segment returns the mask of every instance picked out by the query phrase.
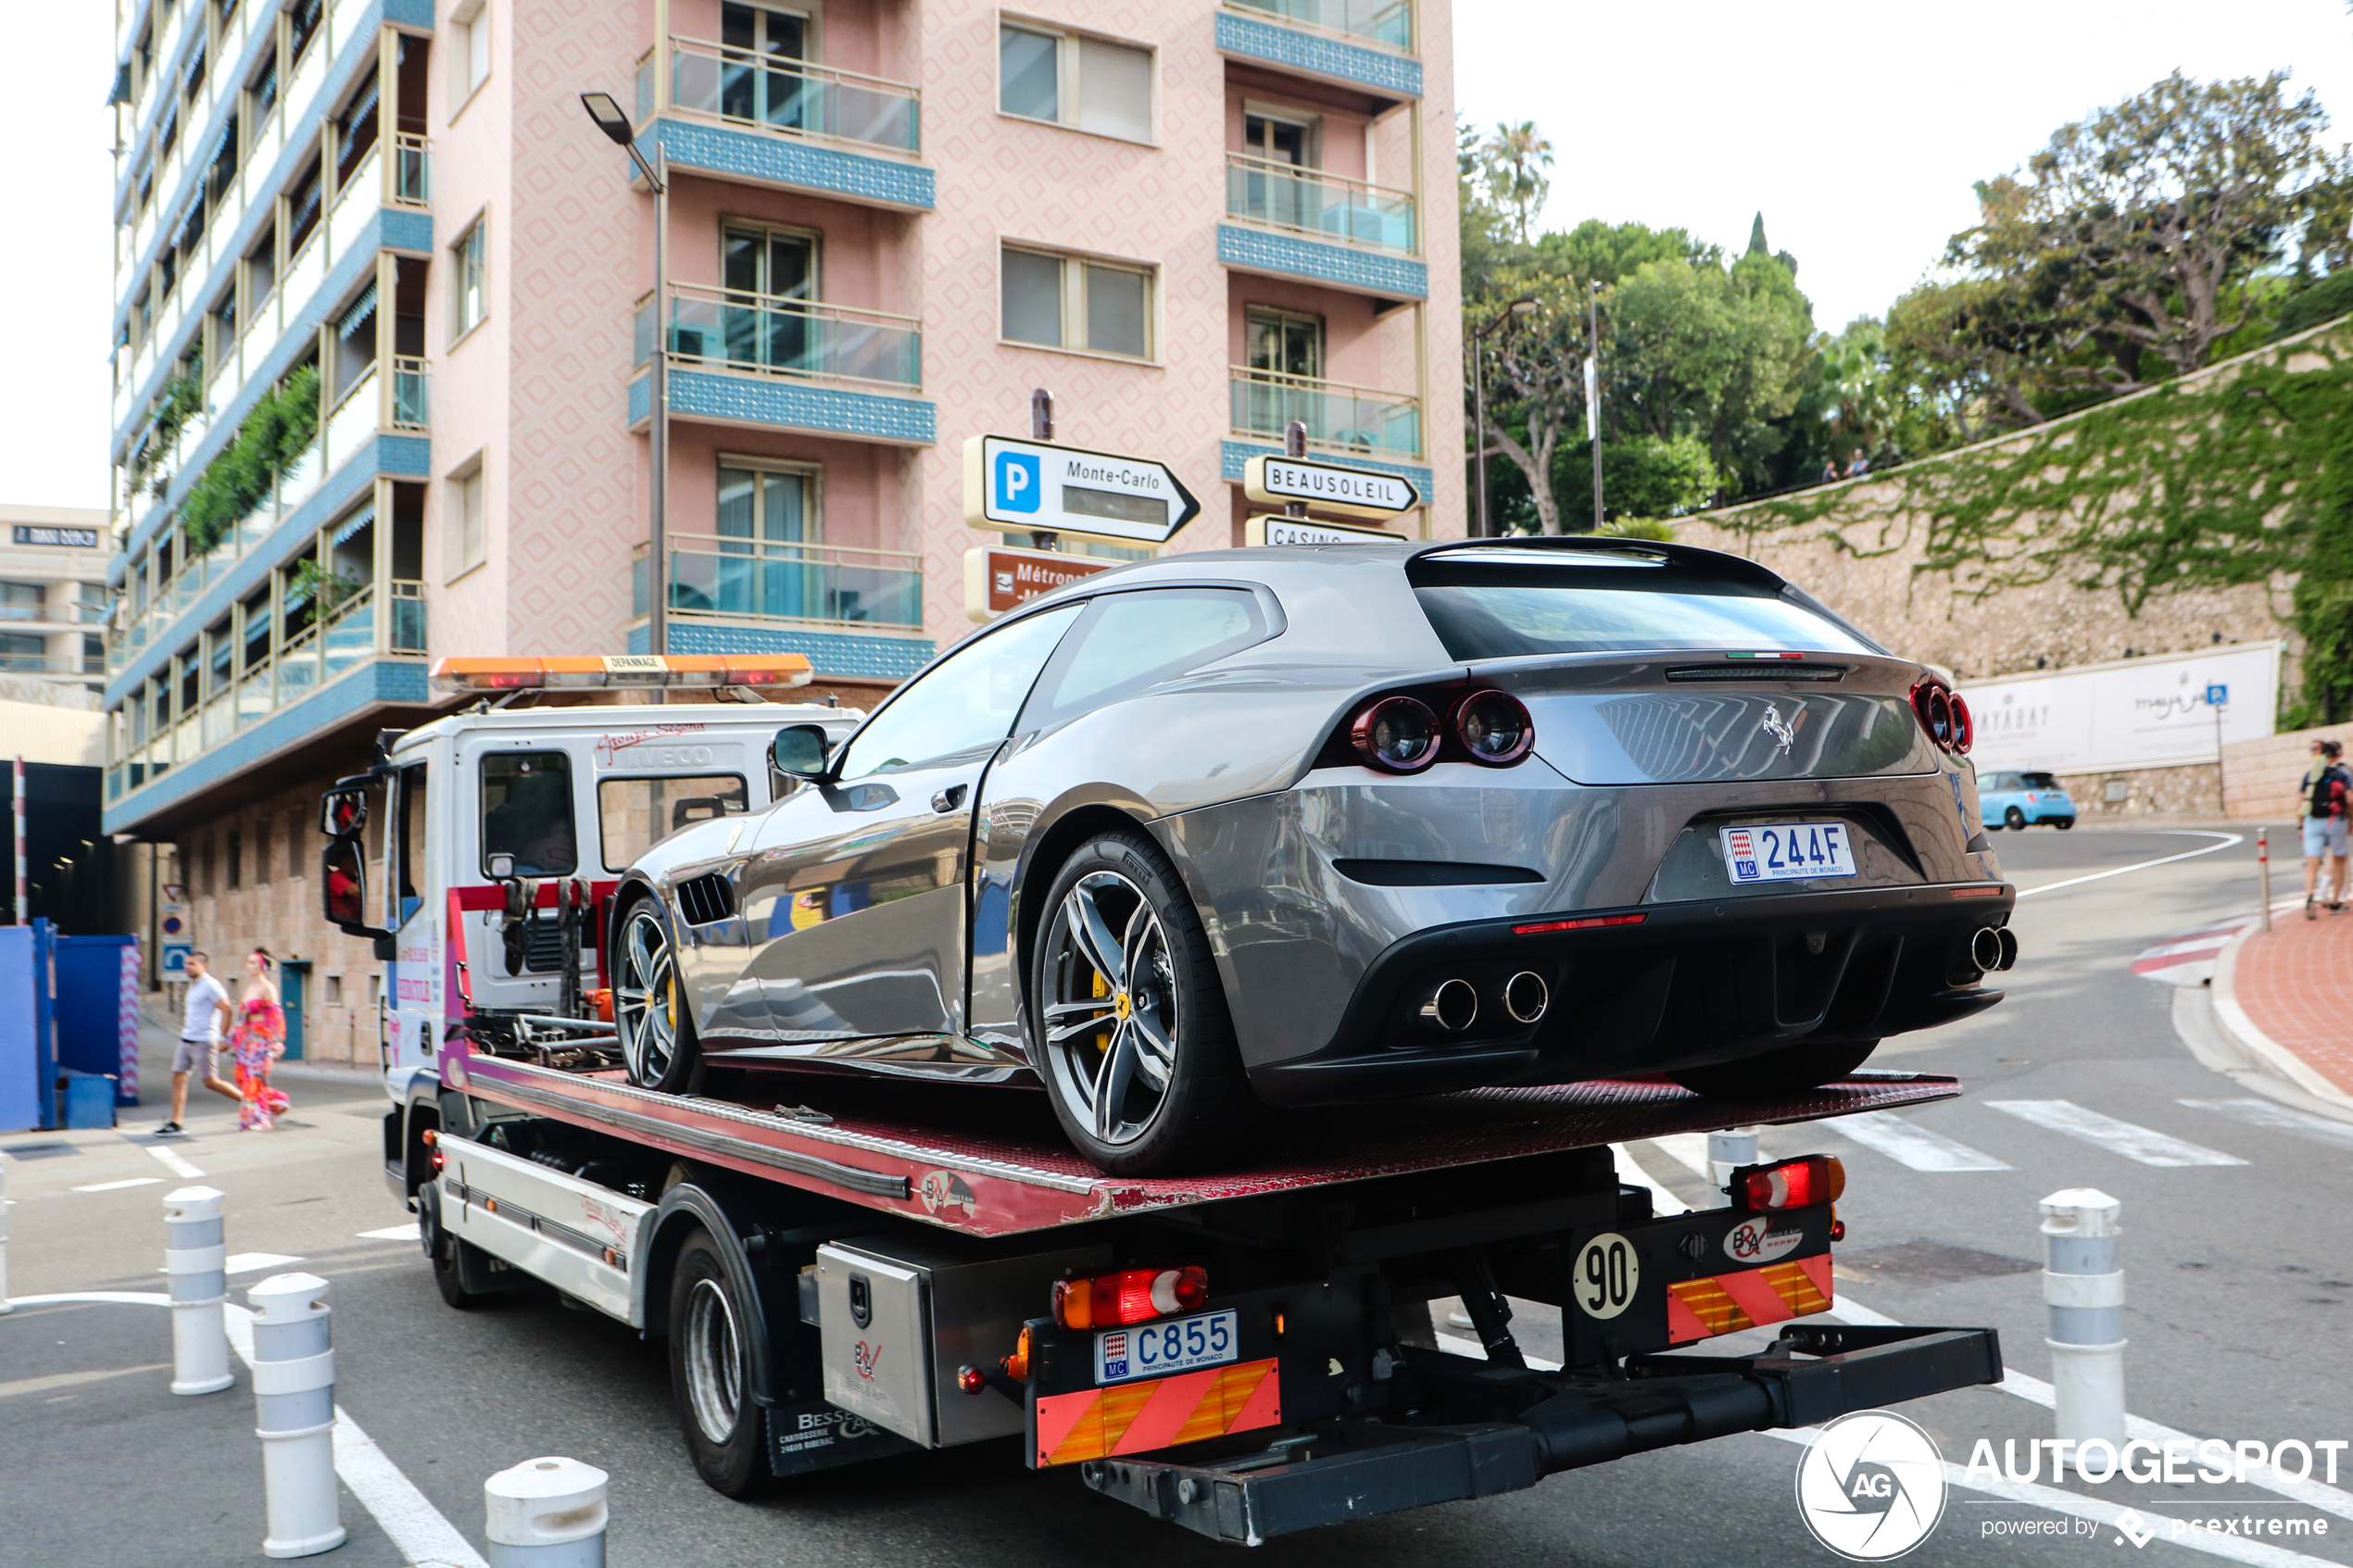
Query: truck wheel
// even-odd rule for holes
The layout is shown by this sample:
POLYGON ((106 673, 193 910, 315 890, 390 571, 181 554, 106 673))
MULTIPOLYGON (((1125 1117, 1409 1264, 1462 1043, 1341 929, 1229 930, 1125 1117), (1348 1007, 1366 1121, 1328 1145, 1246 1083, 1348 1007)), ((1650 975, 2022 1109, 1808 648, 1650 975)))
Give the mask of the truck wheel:
POLYGON ((669 1342, 672 1382, 686 1447, 704 1482, 726 1496, 741 1498, 757 1491, 770 1477, 761 1408, 752 1399, 749 1333, 759 1332, 753 1312, 708 1232, 697 1229, 683 1245, 671 1280, 669 1342))
POLYGON ((1743 1098, 1807 1089, 1842 1078, 1860 1067, 1875 1050, 1879 1040, 1797 1045, 1742 1060, 1670 1073, 1673 1081, 1694 1093, 1708 1097, 1743 1098))
POLYGON ((432 1266, 435 1285, 446 1304, 463 1311, 479 1305, 486 1297, 465 1287, 464 1280, 470 1268, 478 1273, 484 1263, 480 1257, 469 1258, 464 1254, 479 1250, 440 1227, 438 1203, 420 1203, 421 1235, 432 1266))
POLYGON ((703 1065, 674 963, 666 923, 656 900, 648 897, 634 904, 621 924, 613 994, 614 1018, 631 1083, 672 1094, 693 1093, 700 1085, 703 1065))
POLYGON ((1120 831, 1090 838, 1062 866, 1048 894, 1031 975, 1032 1062, 1046 1082, 1054 1111, 1074 1145, 1101 1170, 1117 1174, 1164 1173, 1207 1164, 1245 1139, 1265 1116, 1242 1067, 1229 1015, 1203 931, 1174 872, 1152 844, 1139 833, 1120 831))

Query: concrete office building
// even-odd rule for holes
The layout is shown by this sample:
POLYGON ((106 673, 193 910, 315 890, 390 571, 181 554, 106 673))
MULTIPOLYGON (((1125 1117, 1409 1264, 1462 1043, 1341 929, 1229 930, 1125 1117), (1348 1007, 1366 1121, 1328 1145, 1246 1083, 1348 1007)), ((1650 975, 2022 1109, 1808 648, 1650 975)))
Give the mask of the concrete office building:
POLYGON ((27 506, 0 502, 0 675, 29 678, 96 695, 106 674, 105 633, 108 616, 107 565, 112 545, 108 514, 102 510, 27 506))
POLYGON ((670 652, 805 652, 822 690, 868 703, 963 632, 962 443, 979 433, 1026 434, 1029 389, 1056 392, 1063 441, 1165 460, 1205 502, 1174 550, 1242 541, 1241 464, 1301 420, 1313 448, 1410 474, 1429 500, 1408 532, 1460 533, 1462 433, 1450 14, 1446 0, 1039 0, 1013 10, 967 0, 121 0, 114 407, 120 624, 107 653, 107 830, 166 846, 158 882, 184 882, 196 936, 218 951, 258 938, 309 961, 314 1053, 366 1052, 374 1032, 366 947, 319 929, 307 891, 318 788, 365 759, 371 734, 432 714, 431 658, 645 650, 649 595, 667 594, 670 652), (581 108, 583 91, 611 92, 668 171, 667 278, 655 279, 655 197, 581 108), (660 345, 669 375, 668 559, 647 560, 653 447, 648 361, 660 345))

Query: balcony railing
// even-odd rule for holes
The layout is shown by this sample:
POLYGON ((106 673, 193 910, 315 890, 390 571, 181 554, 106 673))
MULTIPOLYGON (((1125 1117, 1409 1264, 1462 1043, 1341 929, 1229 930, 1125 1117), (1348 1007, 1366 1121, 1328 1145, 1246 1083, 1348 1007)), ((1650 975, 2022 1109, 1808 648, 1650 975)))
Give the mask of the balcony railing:
POLYGON ((1416 251, 1415 202, 1411 194, 1311 169, 1303 169, 1242 154, 1227 154, 1227 213, 1247 221, 1301 232, 1319 238, 1410 254, 1416 251))
MULTIPOLYGON (((858 144, 910 155, 921 150, 920 90, 909 84, 799 61, 780 61, 777 57, 698 40, 673 37, 669 41, 672 62, 671 96, 674 107, 739 125, 858 144)), ((641 67, 638 93, 639 119, 651 114, 651 56, 641 67)))
MULTIPOLYGON (((901 390, 918 388, 922 381, 921 333, 916 319, 812 301, 673 283, 669 346, 673 362, 788 376, 879 383, 901 390)), ((635 363, 645 364, 652 347, 651 298, 640 300, 635 324, 635 363)))
POLYGON ((427 651, 425 584, 421 581, 393 579, 388 583, 390 617, 388 652, 422 655, 427 651))
MULTIPOLYGON (((921 555, 913 553, 701 534, 670 534, 669 611, 673 616, 763 620, 793 623, 915 630, 923 625, 921 555)), ((633 613, 647 614, 646 549, 640 545, 633 569, 633 613)))
POLYGON ((421 208, 430 205, 430 143, 426 137, 411 132, 396 132, 392 139, 393 155, 387 169, 388 183, 386 198, 393 205, 421 208))
POLYGON ((423 431, 430 427, 430 384, 427 360, 420 358, 396 357, 393 361, 393 375, 390 389, 391 403, 387 417, 389 428, 403 431, 423 431))
POLYGON ((101 677, 105 672, 102 662, 78 658, 52 659, 31 654, 0 654, 0 673, 17 674, 101 677))
POLYGON ((1293 420, 1304 425, 1308 443, 1327 449, 1396 458, 1418 458, 1422 452, 1417 400, 1410 395, 1234 366, 1231 370, 1231 420, 1236 433, 1279 439, 1293 420))
POLYGON ((1415 47, 1412 0, 1225 0, 1232 7, 1291 24, 1304 26, 1356 41, 1408 51, 1415 47))

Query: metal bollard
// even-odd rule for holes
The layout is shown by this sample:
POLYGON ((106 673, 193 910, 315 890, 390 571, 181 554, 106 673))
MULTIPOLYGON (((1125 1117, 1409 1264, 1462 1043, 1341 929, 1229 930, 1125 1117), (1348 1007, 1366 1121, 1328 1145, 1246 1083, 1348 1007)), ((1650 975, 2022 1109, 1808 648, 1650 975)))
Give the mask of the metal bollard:
POLYGON ((608 1473, 574 1459, 548 1456, 523 1461, 489 1478, 484 1486, 489 1568, 605 1568, 608 1473))
POLYGON ((2095 1188, 2058 1191, 2041 1200, 2041 1229, 2046 1239, 2046 1268, 2043 1277, 2048 1317, 2057 1436, 2079 1443, 2103 1438, 2120 1452, 2126 1439, 2123 1375, 2123 1275, 2117 1266, 2120 1203, 2095 1188))
POLYGON ((248 1299, 256 1313, 253 1327, 253 1368, 258 1433, 264 1444, 267 1534, 262 1547, 266 1557, 276 1559, 304 1557, 333 1549, 346 1539, 339 1520, 339 1493, 333 1451, 333 1357, 330 1343, 328 1282, 309 1273, 276 1274, 248 1289, 248 1299))
POLYGON ((224 1318, 226 1250, 221 1218, 222 1192, 205 1185, 177 1189, 164 1197, 167 1235, 166 1269, 171 1312, 175 1395, 198 1395, 223 1390, 233 1386, 224 1318))
POLYGON ((1718 1189, 1729 1187, 1732 1171, 1737 1167, 1757 1163, 1759 1160, 1757 1130, 1753 1126, 1713 1132, 1708 1136, 1708 1154, 1712 1182, 1718 1189))

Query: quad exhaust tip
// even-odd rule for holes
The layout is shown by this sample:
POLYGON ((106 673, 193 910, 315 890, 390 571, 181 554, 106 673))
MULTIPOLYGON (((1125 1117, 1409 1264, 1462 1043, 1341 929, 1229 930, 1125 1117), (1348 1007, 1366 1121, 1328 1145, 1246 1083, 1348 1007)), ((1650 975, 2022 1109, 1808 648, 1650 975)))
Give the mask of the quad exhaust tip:
POLYGON ((1549 1005, 1549 989, 1542 977, 1532 972, 1520 972, 1505 982, 1501 994, 1504 1009, 1514 1020, 1522 1024, 1534 1024, 1544 1016, 1549 1005))
POLYGON ((2019 943, 2014 934, 2007 928, 1985 927, 1979 930, 1972 935, 1970 952, 1972 962, 1982 972, 2006 971, 2012 967, 2019 954, 2019 943))
POLYGON ((1461 978, 1450 978, 1432 986, 1424 994, 1417 1010, 1419 1019, 1425 1029, 1442 1034, 1459 1034, 1470 1028, 1478 1017, 1478 997, 1475 987, 1461 978))

